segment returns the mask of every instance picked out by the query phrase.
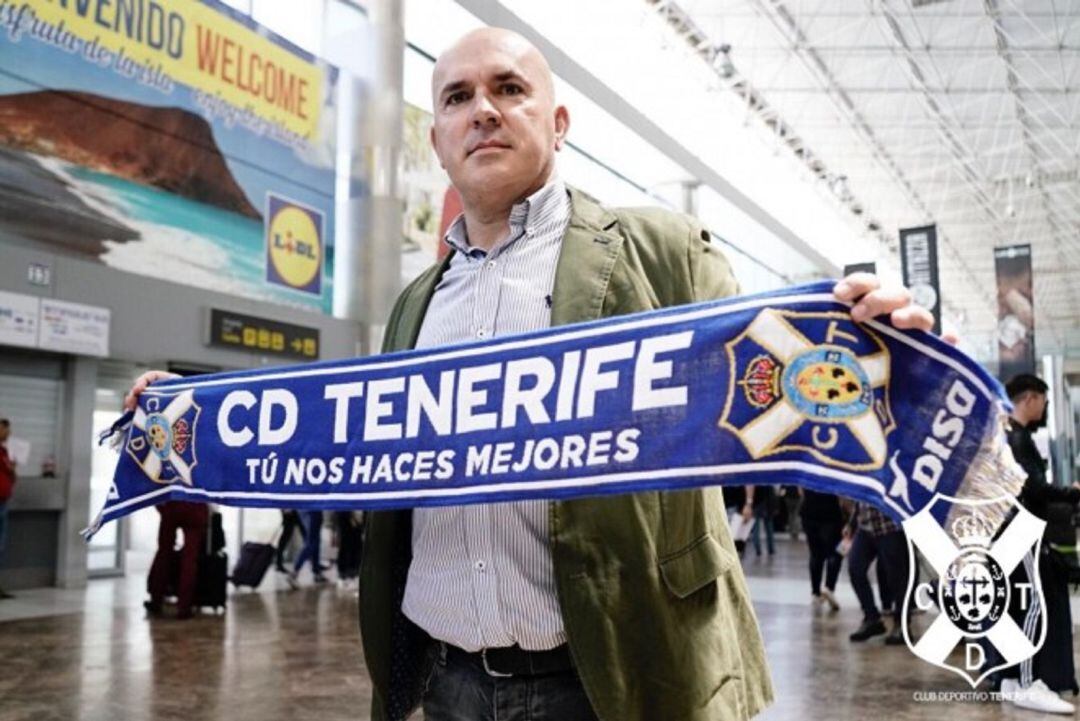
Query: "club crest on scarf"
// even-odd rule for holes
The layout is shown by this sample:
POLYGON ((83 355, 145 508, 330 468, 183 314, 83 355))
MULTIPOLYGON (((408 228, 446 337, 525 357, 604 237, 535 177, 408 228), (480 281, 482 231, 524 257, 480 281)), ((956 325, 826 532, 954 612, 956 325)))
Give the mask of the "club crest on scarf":
POLYGON ((896 428, 888 405, 889 352, 877 334, 852 322, 848 314, 833 312, 812 313, 769 309, 760 312, 746 330, 726 345, 732 373, 720 426, 734 433, 754 459, 796 451, 809 452, 825 464, 851 470, 875 470, 885 463, 888 434, 896 428))
POLYGON ((905 639, 915 655, 933 664, 957 672, 974 687, 995 670, 1021 662, 1033 656, 1045 641, 1044 603, 1036 564, 1045 523, 1017 504, 1013 497, 977 502, 937 495, 927 507, 903 523, 909 546, 911 565, 902 623, 905 639), (915 641, 909 611, 910 603, 925 611, 937 607, 940 613, 915 641), (985 510, 995 503, 1013 509, 1014 515, 1001 532, 996 534, 985 510), (920 557, 937 577, 917 583, 916 570, 920 557), (987 651, 991 645, 1003 662, 991 668, 987 651), (1024 615, 1023 629, 1008 613, 1010 605, 1024 615), (1026 573, 1013 573, 1023 563, 1026 573), (947 519, 942 525, 936 517, 947 519))
POLYGON ((125 449, 151 481, 162 484, 180 482, 186 485, 192 485, 192 472, 197 463, 195 452, 195 430, 200 410, 194 399, 194 391, 188 390, 175 395, 156 395, 146 398, 145 409, 138 408, 132 421, 132 427, 125 449))

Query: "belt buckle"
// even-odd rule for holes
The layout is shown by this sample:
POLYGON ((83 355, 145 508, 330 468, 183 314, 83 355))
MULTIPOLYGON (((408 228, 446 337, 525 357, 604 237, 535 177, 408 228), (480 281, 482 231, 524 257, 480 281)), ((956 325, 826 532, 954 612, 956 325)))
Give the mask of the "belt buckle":
POLYGON ((481 656, 485 672, 491 677, 502 678, 509 678, 514 676, 514 674, 495 671, 489 665, 487 655, 488 648, 483 648, 481 651, 481 656))

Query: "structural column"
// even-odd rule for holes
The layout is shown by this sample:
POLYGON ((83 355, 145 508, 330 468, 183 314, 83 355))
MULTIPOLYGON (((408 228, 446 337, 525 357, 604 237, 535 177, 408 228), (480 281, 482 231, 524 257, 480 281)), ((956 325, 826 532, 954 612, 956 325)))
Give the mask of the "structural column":
POLYGON ((355 58, 335 58, 344 69, 353 69, 340 83, 341 120, 346 124, 339 133, 337 220, 342 230, 337 234, 336 262, 342 266, 335 274, 335 314, 363 323, 366 332, 360 353, 377 352, 389 313, 400 289, 403 206, 398 186, 398 169, 402 132, 402 94, 404 53, 403 0, 373 0, 368 4, 369 36, 365 39, 371 47, 363 48, 365 38, 354 38, 351 51, 335 38, 335 55, 353 52, 355 58))
POLYGON ((56 585, 62 588, 84 588, 87 580, 87 545, 79 532, 89 525, 90 480, 92 468, 93 417, 98 370, 98 359, 73 355, 67 362, 65 382, 65 394, 62 405, 63 437, 60 447, 61 469, 66 478, 66 498, 58 527, 56 585))

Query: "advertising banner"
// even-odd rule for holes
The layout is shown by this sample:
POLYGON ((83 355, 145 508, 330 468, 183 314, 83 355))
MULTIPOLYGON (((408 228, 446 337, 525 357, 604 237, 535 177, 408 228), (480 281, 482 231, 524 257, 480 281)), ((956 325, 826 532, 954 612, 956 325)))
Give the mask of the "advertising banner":
POLYGON ((0 291, 0 344, 33 348, 37 346, 38 340, 38 328, 40 308, 40 301, 39 297, 0 291))
POLYGON ((899 233, 903 280, 904 284, 911 290, 914 303, 928 309, 934 316, 935 322, 933 331, 936 335, 941 333, 940 306, 940 292, 937 247, 937 233, 935 224, 921 227, 901 229, 899 233))
POLYGON ((67 353, 106 357, 109 353, 109 337, 111 314, 110 309, 81 304, 42 298, 40 309, 40 326, 38 346, 44 349, 67 353))
POLYGON ((997 332, 1000 364, 999 377, 1006 380, 1019 373, 1033 373, 1035 368, 1034 312, 1032 283, 1031 246, 1026 244, 998 248, 994 250, 997 285, 998 311, 998 323, 997 332))
POLYGON ((229 7, 210 0, 0 0, 0 233, 91 258, 118 269, 208 289, 325 312, 332 310, 333 209, 337 71, 229 7))

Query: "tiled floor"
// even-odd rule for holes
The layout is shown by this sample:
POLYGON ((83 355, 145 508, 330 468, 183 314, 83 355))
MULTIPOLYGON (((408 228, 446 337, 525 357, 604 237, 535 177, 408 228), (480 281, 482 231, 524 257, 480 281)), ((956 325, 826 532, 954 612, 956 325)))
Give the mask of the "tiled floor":
MULTIPOLYGON (((197 618, 191 621, 147 620, 141 607, 143 578, 94 580, 86 591, 74 592, 51 589, 19 592, 17 599, 0 602, 0 721, 84 719, 88 721, 299 720, 366 719, 370 693, 358 640, 356 592, 343 593, 332 587, 307 587, 290 593, 279 578, 268 578, 264 590, 233 595, 225 616, 197 618)), ((967 691, 964 680, 920 661, 906 647, 884 647, 879 640, 863 645, 849 644, 847 635, 861 618, 845 575, 838 590, 843 609, 834 615, 810 610, 806 577, 803 546, 781 541, 776 559, 756 561, 751 550, 745 566, 765 637, 777 692, 777 702, 760 718, 772 721, 868 719, 888 714, 888 721, 912 719, 1038 719, 1039 715, 985 702, 921 703, 915 700, 916 691, 967 691)))

